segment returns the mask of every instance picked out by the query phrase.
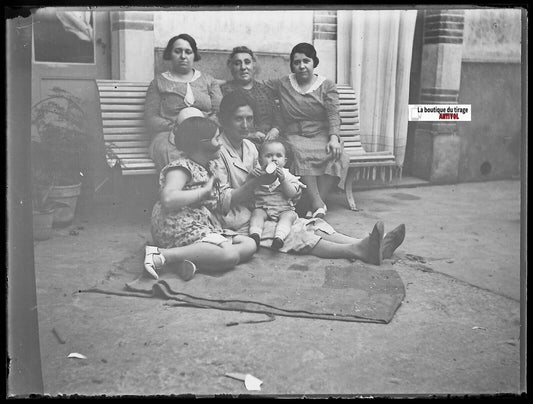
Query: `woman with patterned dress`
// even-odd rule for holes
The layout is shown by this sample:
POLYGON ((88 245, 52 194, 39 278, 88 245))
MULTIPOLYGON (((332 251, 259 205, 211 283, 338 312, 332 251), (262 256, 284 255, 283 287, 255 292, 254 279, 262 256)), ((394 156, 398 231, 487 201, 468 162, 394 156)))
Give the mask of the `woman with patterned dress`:
POLYGON ((300 43, 293 48, 290 55, 290 67, 292 73, 277 80, 270 80, 267 84, 274 92, 279 101, 285 129, 283 134, 295 153, 291 171, 294 175, 301 176, 301 180, 308 187, 304 193, 309 207, 306 217, 324 217, 327 210, 325 200, 336 183, 343 185, 345 181, 349 162, 349 158, 343 149, 339 134, 340 130, 339 99, 335 84, 323 76, 313 73, 319 62, 314 46, 307 43, 300 43))
POLYGON ((179 126, 179 131, 175 131, 176 137, 176 146, 183 151, 182 155, 165 166, 160 173, 160 200, 154 205, 151 222, 153 242, 156 246, 146 246, 144 265, 147 274, 157 279, 158 273, 164 270, 176 271, 185 280, 191 280, 197 268, 206 272, 225 271, 231 269, 239 263, 250 259, 257 247, 253 239, 228 231, 223 230, 218 220, 212 213, 217 208, 216 181, 209 167, 212 161, 217 158, 220 148, 220 136, 217 124, 204 117, 193 116, 183 121, 179 126))
POLYGON ((180 152, 174 146, 172 130, 176 123, 176 118, 182 109, 188 107, 194 107, 202 111, 206 117, 216 120, 216 115, 222 96, 218 82, 213 77, 194 68, 194 62, 200 60, 200 57, 195 40, 188 34, 181 34, 170 39, 163 54, 163 59, 171 62, 170 70, 156 75, 154 79, 150 84, 147 91, 144 116, 146 129, 152 137, 149 152, 156 165, 157 169, 160 170, 171 161, 180 156, 180 152))
POLYGON ((221 86, 223 96, 234 91, 240 92, 254 107, 254 117, 255 131, 251 131, 247 138, 258 146, 265 140, 271 140, 279 135, 283 122, 281 117, 279 108, 275 102, 271 91, 265 84, 255 80, 255 75, 258 69, 257 60, 252 50, 245 46, 234 47, 227 61, 227 65, 233 77, 232 81, 227 82, 221 86))

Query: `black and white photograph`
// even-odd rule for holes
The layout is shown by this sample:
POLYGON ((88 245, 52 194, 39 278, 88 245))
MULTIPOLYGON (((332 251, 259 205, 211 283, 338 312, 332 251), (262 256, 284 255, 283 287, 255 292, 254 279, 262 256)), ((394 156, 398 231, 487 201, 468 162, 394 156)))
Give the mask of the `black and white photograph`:
POLYGON ((4 7, 6 34, 7 269, 6 274, 6 398, 49 397, 266 397, 285 398, 518 397, 527 395, 527 46, 528 30, 527 9, 516 5, 408 5, 341 6, 312 4, 307 6, 78 6, 4 7))

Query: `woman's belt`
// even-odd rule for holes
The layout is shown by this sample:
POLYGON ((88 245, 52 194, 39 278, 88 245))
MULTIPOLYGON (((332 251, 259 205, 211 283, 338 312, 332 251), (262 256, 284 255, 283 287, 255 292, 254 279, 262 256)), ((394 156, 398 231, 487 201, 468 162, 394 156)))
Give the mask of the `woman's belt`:
POLYGON ((312 137, 323 131, 328 131, 329 127, 327 121, 321 121, 304 120, 295 122, 286 125, 286 130, 287 134, 294 134, 305 137, 312 137))

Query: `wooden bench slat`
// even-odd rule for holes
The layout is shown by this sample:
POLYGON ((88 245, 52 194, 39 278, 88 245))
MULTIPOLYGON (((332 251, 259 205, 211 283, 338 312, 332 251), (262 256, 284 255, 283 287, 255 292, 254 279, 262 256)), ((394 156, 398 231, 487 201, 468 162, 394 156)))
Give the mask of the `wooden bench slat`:
POLYGON ((112 149, 114 153, 118 155, 121 153, 148 153, 147 148, 148 147, 127 147, 121 148, 113 147, 112 143, 107 145, 112 149))
POLYGON ((117 91, 105 91, 99 93, 100 98, 114 98, 118 97, 135 98, 145 97, 146 95, 146 91, 123 91, 125 92, 117 91))
POLYGON ((101 110, 104 111, 144 111, 144 104, 112 104, 102 104, 101 106, 101 110))
POLYGON ((148 87, 149 86, 127 86, 127 87, 108 85, 100 85, 98 88, 100 92, 129 92, 134 91, 145 92, 145 94, 148 87))
POLYGON ((154 163, 152 159, 148 157, 132 157, 124 158, 126 157, 121 157, 121 161, 124 165, 129 166, 140 165, 144 165, 148 167, 150 167, 154 166, 154 163))
POLYGON ((109 134, 122 134, 145 133, 146 129, 143 127, 134 126, 136 127, 104 127, 103 130, 104 134, 104 138, 109 134))
MULTIPOLYGON (((128 119, 143 120, 144 118, 144 112, 102 112, 102 117, 104 120, 123 119, 128 119)), ((144 127, 144 122, 143 125, 144 127)))
POLYGON ((105 136, 105 140, 108 142, 131 140, 141 140, 146 141, 146 136, 142 133, 125 133, 121 134, 117 134, 109 135, 109 134, 105 136))
POLYGON ((133 153, 129 153, 119 152, 121 153, 116 153, 117 157, 119 157, 121 159, 151 159, 148 153, 143 152, 133 153))
POLYGON ((111 79, 97 79, 96 81, 98 85, 107 85, 111 84, 115 85, 128 86, 132 85, 135 86, 145 85, 147 86, 151 83, 148 81, 143 81, 145 82, 137 81, 130 81, 111 79))
POLYGON ((118 148, 127 147, 148 147, 150 142, 147 140, 141 140, 137 141, 117 141, 111 142, 114 144, 110 146, 112 147, 118 148))
POLYGON ((124 170, 122 171, 122 175, 128 176, 139 175, 150 175, 157 174, 157 172, 155 168, 151 168, 153 169, 134 169, 124 170))
POLYGON ((107 104, 119 104, 117 105, 126 104, 135 104, 144 105, 145 103, 145 97, 131 98, 107 98, 103 97, 100 101, 102 105, 107 104))
POLYGON ((104 128, 105 127, 144 127, 144 121, 142 120, 122 120, 116 119, 118 120, 107 120, 103 121, 104 128))
POLYGON ((128 160, 121 160, 121 166, 125 167, 134 168, 148 168, 155 167, 155 166, 152 160, 150 165, 150 163, 147 164, 146 162, 128 162, 128 160))

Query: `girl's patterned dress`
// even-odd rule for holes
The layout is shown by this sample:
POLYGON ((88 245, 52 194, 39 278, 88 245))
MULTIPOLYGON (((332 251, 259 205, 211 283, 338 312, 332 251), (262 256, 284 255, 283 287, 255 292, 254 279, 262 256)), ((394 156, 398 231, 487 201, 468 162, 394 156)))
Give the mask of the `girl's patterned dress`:
MULTIPOLYGON (((211 213, 217 207, 217 197, 214 195, 197 203, 173 210, 167 209, 158 201, 154 206, 151 219, 151 226, 153 241, 159 248, 169 248, 189 245, 200 240, 207 235, 213 233, 220 234, 224 233, 219 222, 211 213)), ((159 179, 160 190, 164 187, 167 172, 172 169, 181 168, 186 170, 190 177, 183 189, 190 190, 202 187, 209 180, 210 173, 207 169, 191 160, 186 158, 180 158, 166 165, 161 171, 159 179)))

